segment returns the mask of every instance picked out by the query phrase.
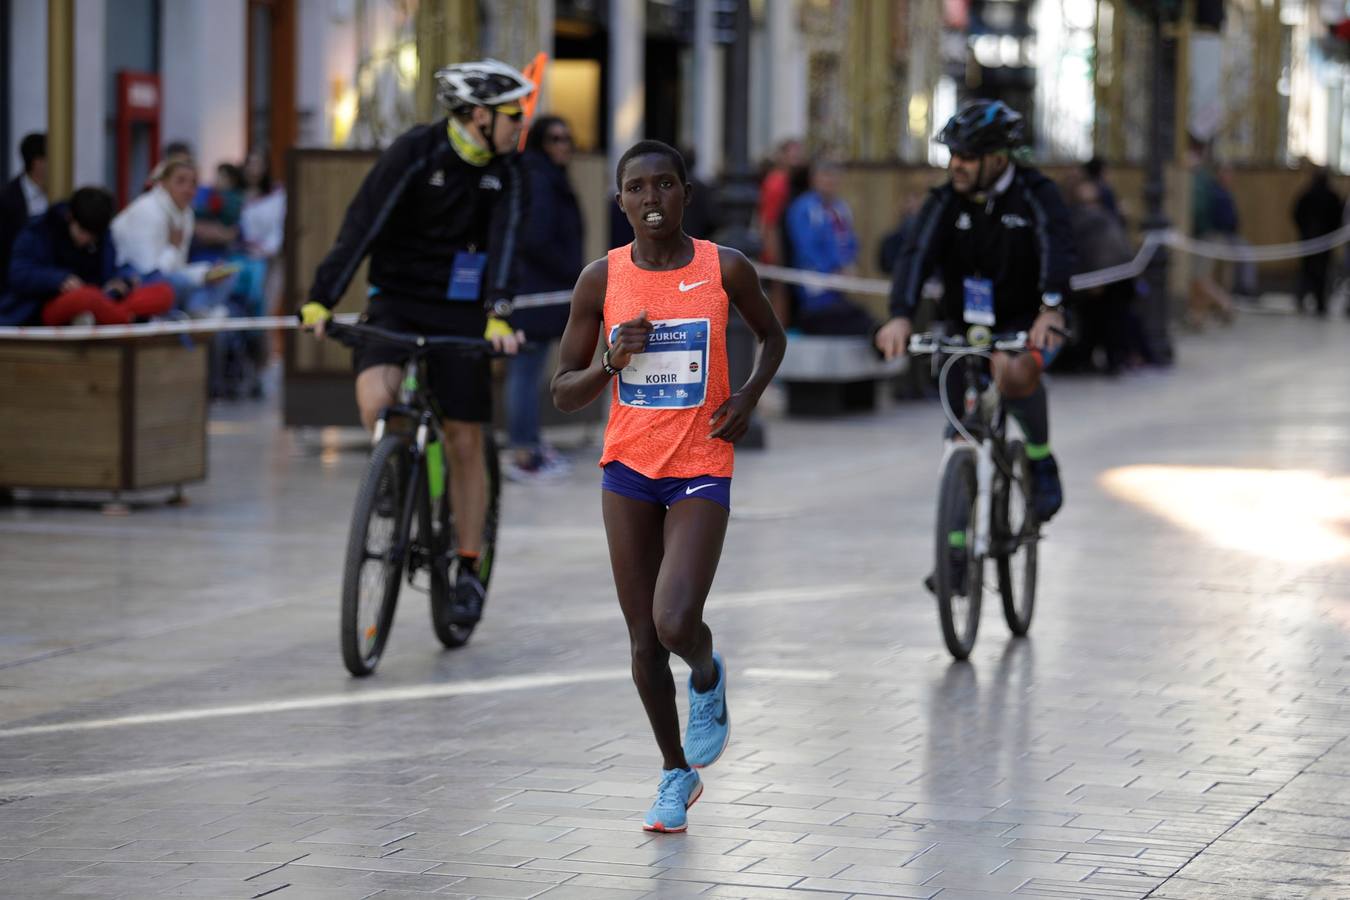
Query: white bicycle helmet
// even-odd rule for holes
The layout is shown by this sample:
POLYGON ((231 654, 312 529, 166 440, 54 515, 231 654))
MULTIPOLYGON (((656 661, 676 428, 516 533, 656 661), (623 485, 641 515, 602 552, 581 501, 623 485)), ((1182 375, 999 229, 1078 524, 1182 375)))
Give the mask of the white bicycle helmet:
POLYGON ((535 90, 535 84, 518 70, 507 64, 490 58, 479 61, 452 64, 442 68, 435 73, 438 100, 448 111, 455 112, 471 106, 493 107, 521 100, 535 90))

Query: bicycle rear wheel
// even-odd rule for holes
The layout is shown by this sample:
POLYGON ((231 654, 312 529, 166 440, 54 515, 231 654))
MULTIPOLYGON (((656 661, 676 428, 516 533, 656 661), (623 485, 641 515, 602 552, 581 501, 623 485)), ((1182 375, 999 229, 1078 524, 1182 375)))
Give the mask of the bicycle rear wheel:
POLYGON ((372 452, 354 506, 345 561, 341 603, 340 640, 344 663, 351 675, 364 676, 373 672, 384 649, 393 620, 406 553, 408 522, 402 522, 410 461, 407 446, 401 438, 391 435, 383 438, 372 452))
MULTIPOLYGON (((459 557, 455 554, 458 544, 448 492, 434 517, 445 525, 440 533, 445 535, 446 552, 449 563, 445 569, 433 567, 430 602, 433 631, 444 646, 450 649, 461 647, 468 642, 476 625, 457 624, 449 620, 450 607, 453 601, 453 592, 458 576, 459 557)), ((491 576, 495 567, 500 504, 500 468, 498 454, 491 427, 484 425, 484 462, 487 479, 487 509, 481 538, 478 574, 485 590, 489 588, 491 576)))
POLYGON ((1039 527, 1031 499, 1031 472, 1022 441, 1012 441, 1008 447, 1008 458, 1014 477, 1007 482, 999 495, 995 513, 995 533, 1002 546, 997 558, 998 581, 1004 617, 1013 635, 1020 637, 1028 633, 1034 609, 1037 576, 1039 527))
POLYGON ((936 528, 934 584, 944 642, 955 659, 966 660, 973 648, 979 625, 983 585, 983 558, 974 556, 977 488, 976 458, 975 449, 967 445, 953 449, 946 462, 940 485, 936 528))

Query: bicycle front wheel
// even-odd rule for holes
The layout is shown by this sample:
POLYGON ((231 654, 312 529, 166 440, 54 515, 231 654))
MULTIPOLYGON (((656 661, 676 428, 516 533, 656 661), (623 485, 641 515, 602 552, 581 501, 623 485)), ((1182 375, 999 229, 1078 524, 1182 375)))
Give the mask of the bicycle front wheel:
POLYGON ((936 527, 934 583, 943 637, 949 651, 957 661, 967 659, 975 643, 981 609, 984 558, 974 556, 977 488, 976 455, 973 447, 956 447, 948 457, 940 484, 936 527))
POLYGON ((1004 617, 1013 635, 1020 637, 1028 633, 1034 609, 1037 575, 1039 527, 1031 500, 1031 473, 1023 442, 1015 441, 1009 444, 1008 457, 1013 475, 999 495, 995 519, 996 538, 1002 546, 997 556, 998 581, 1004 617))
POLYGON ((401 438, 392 435, 382 438, 373 451, 356 498, 347 546, 341 604, 340 641, 344 663, 351 675, 364 676, 373 672, 384 649, 393 620, 406 553, 408 523, 403 521, 410 460, 407 444, 401 438))

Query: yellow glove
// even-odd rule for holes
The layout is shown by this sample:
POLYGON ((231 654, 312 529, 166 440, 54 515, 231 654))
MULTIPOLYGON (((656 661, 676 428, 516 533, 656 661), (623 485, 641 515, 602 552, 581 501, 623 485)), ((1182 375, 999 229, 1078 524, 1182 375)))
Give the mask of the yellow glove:
POLYGON ((488 316, 487 323, 484 334, 484 338, 489 340, 500 337, 510 337, 515 333, 512 327, 506 320, 493 316, 488 316))
POLYGON ((313 326, 331 318, 333 312, 321 303, 315 301, 311 301, 304 304, 299 311, 302 324, 306 326, 313 326))

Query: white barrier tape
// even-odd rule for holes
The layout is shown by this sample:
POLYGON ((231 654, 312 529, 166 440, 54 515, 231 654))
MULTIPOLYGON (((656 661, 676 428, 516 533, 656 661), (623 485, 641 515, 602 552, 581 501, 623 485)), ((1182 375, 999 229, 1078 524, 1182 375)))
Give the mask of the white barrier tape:
MULTIPOLYGON (((1088 290, 1141 276, 1160 245, 1186 253, 1230 262, 1266 262, 1287 260, 1326 252, 1350 242, 1350 223, 1325 236, 1289 243, 1259 246, 1242 246, 1198 240, 1171 229, 1146 232, 1136 256, 1128 263, 1072 276, 1069 284, 1074 291, 1088 290)), ((294 316, 280 316, 93 326, 0 326, 0 339, 45 340, 67 341, 264 330, 285 330, 300 327, 294 316)), ((852 293, 888 296, 891 285, 890 280, 813 272, 755 262, 759 274, 766 279, 852 293)), ((514 301, 518 310, 570 303, 571 291, 566 290, 522 295, 514 301)), ((335 315, 337 322, 355 322, 358 314, 335 315)))

